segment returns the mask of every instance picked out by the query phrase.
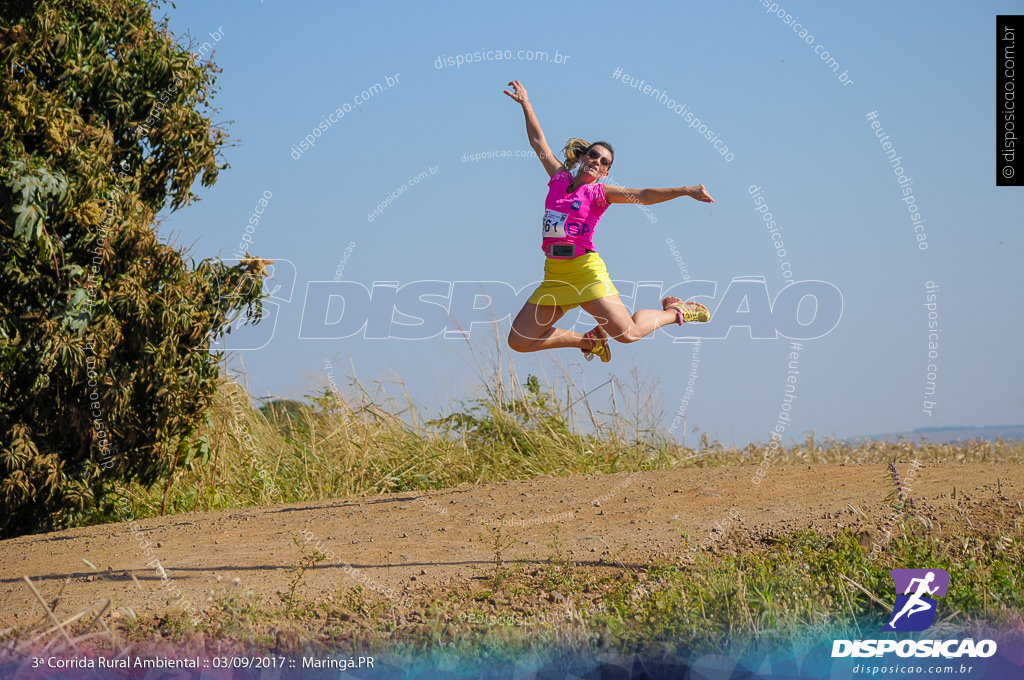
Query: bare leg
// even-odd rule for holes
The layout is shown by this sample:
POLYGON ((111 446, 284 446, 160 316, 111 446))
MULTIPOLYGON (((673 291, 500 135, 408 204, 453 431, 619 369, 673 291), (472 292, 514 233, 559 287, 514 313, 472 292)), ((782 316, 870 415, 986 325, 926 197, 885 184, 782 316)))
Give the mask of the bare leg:
POLYGON ((629 343, 639 340, 661 327, 677 323, 677 314, 671 310, 639 310, 631 316, 618 295, 614 295, 582 303, 581 307, 595 318, 609 336, 620 342, 629 343))
POLYGON ((593 343, 577 333, 567 330, 552 327, 564 314, 559 306, 539 305, 526 303, 513 322, 508 341, 510 348, 519 352, 532 352, 548 349, 569 347, 573 348, 590 349, 593 343))

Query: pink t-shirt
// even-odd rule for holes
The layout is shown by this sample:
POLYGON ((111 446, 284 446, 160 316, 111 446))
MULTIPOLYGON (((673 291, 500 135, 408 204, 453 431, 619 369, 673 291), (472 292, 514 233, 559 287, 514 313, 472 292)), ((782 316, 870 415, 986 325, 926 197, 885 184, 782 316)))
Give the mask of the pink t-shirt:
POLYGON ((584 184, 571 193, 566 192, 574 177, 567 170, 553 175, 548 183, 549 191, 546 199, 542 233, 543 239, 542 248, 552 242, 570 243, 579 245, 589 250, 595 250, 593 243, 593 235, 598 222, 609 205, 604 195, 603 184, 598 183, 584 184))

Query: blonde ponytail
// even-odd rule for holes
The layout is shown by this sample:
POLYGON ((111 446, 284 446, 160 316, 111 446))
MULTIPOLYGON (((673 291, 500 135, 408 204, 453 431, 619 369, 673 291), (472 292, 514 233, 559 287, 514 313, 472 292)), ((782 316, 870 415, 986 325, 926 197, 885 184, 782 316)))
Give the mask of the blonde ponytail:
POLYGON ((567 141, 563 151, 565 157, 564 166, 565 170, 570 171, 578 162, 580 157, 590 148, 590 144, 585 140, 581 138, 572 138, 567 141))

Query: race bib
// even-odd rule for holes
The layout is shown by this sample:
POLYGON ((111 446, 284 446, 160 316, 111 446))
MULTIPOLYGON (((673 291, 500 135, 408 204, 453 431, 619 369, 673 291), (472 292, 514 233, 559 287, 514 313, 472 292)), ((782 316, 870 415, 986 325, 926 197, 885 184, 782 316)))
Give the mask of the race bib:
POLYGON ((569 215, 550 209, 546 209, 543 220, 543 238, 566 238, 565 224, 569 215))

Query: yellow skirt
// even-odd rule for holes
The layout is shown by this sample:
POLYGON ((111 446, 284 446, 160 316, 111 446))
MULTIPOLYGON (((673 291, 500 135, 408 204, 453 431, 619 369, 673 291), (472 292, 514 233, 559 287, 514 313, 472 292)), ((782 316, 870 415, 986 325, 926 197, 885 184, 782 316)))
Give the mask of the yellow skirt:
POLYGON ((545 277, 543 282, 528 299, 529 303, 548 306, 559 306, 564 313, 578 306, 583 302, 619 294, 610 279, 603 261, 597 253, 588 253, 582 256, 571 259, 546 258, 544 271, 545 277))

